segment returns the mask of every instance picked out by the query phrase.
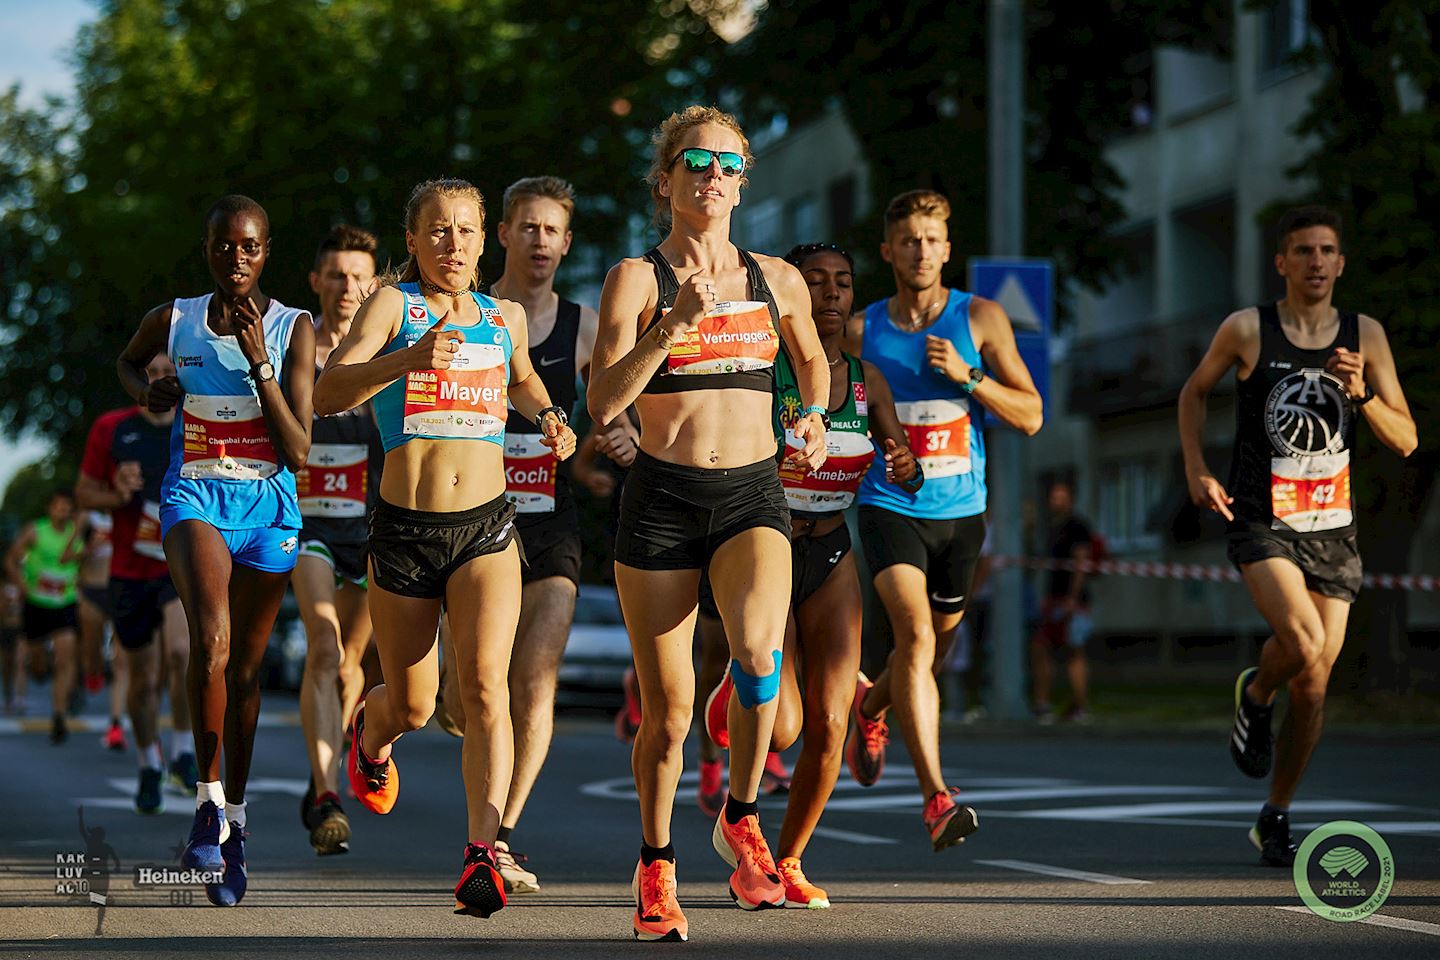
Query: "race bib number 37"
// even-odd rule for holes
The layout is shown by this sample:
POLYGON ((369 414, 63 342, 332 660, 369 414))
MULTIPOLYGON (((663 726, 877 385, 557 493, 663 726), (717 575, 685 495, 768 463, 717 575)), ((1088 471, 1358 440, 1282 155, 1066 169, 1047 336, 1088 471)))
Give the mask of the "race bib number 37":
POLYGON ((190 479, 255 480, 270 478, 278 472, 279 464, 256 396, 212 396, 191 394, 185 397, 183 409, 183 443, 181 476, 190 479))
POLYGON ((503 434, 506 412, 507 390, 504 349, 499 344, 461 343, 450 369, 414 371, 406 377, 403 428, 404 434, 450 438, 479 438, 503 434))
POLYGON ((296 481, 300 512, 304 516, 343 518, 365 517, 368 489, 368 447, 363 444, 313 444, 306 468, 297 472, 296 481))
POLYGON ((905 430, 911 451, 920 463, 927 479, 967 474, 971 472, 970 439, 970 420, 968 407, 965 403, 949 400, 928 400, 896 403, 897 414, 905 430))
POLYGON ((1299 532, 1318 532, 1348 527, 1354 522, 1351 497, 1349 451, 1334 454, 1310 457, 1271 458, 1271 502, 1275 529, 1288 529, 1299 532))

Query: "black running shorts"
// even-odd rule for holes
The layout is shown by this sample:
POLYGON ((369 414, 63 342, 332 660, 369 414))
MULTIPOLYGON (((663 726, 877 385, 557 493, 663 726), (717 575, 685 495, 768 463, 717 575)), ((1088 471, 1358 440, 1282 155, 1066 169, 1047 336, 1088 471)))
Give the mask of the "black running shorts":
POLYGON ((1355 534, 1338 538, 1316 539, 1290 539, 1271 536, 1259 531, 1239 530, 1227 535, 1227 556, 1238 570, 1251 563, 1274 558, 1288 560, 1302 571, 1307 589, 1325 596, 1353 603, 1357 596, 1363 579, 1363 569, 1355 534))
POLYGON ((178 595, 168 574, 154 579, 137 579, 112 577, 109 583, 109 601, 113 610, 113 624, 116 638, 125 650, 134 650, 142 648, 152 641, 163 622, 163 610, 166 604, 178 599, 178 595))
POLYGON ((479 557, 501 552, 515 539, 523 562, 524 550, 515 535, 514 506, 502 495, 482 505, 463 511, 441 513, 406 509, 378 500, 370 518, 370 558, 374 584, 391 593, 421 599, 444 598, 447 583, 452 574, 465 564, 479 557))
POLYGON ((526 584, 552 577, 563 577, 578 585, 581 561, 581 545, 578 528, 578 518, 573 510, 562 514, 517 514, 516 523, 527 562, 522 571, 522 583, 526 584))
POLYGON ((75 630, 77 621, 77 612, 75 602, 56 608, 41 606, 26 601, 23 606, 22 627, 25 636, 28 640, 37 641, 44 640, 52 634, 65 630, 75 630))
POLYGON ((877 506, 863 505, 859 509, 859 530, 867 562, 873 576, 895 564, 910 564, 925 573, 930 606, 941 613, 956 613, 964 610, 986 532, 985 514, 950 520, 932 520, 913 518, 877 506))
POLYGON ((846 523, 842 523, 832 531, 817 537, 796 537, 792 542, 792 606, 798 607, 809 599, 825 582, 841 561, 853 549, 850 532, 846 523))
POLYGON ((76 589, 80 597, 100 611, 106 619, 112 619, 113 613, 107 585, 97 585, 79 584, 76 589))
POLYGON ((332 542, 321 537, 309 535, 303 529, 300 540, 300 557, 311 556, 324 561, 330 566, 335 578, 337 588, 345 582, 353 583, 363 588, 367 585, 369 546, 367 542, 354 543, 332 542))
POLYGON ((717 549, 728 540, 749 529, 770 527, 790 538, 790 516, 774 457, 738 468, 714 469, 677 465, 658 460, 642 452, 638 452, 622 491, 614 560, 639 570, 704 569, 717 549))

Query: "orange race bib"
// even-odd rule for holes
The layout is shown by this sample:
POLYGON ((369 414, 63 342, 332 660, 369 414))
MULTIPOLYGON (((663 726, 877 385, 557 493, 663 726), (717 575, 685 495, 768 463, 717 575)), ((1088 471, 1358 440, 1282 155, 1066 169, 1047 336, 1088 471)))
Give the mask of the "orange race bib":
POLYGON ((166 560, 161 537, 160 504, 152 501, 143 501, 141 515, 138 521, 132 550, 139 555, 152 559, 162 561, 166 560))
POLYGON ((501 345, 463 342, 449 369, 413 371, 406 377, 403 425, 403 433, 431 437, 454 438, 480 438, 503 434, 506 416, 507 384, 504 349, 501 345))
POLYGON ((364 444, 312 444, 307 466, 295 474, 301 516, 335 518, 358 518, 366 515, 368 487, 368 447, 364 444))
POLYGON ((1348 527, 1354 522, 1351 496, 1349 450, 1333 454, 1300 458, 1271 458, 1271 504, 1274 517, 1272 529, 1287 529, 1299 532, 1318 532, 1348 527))
POLYGON ((183 411, 184 423, 181 477, 188 479, 256 480, 269 478, 279 472, 279 462, 256 396, 211 396, 190 394, 185 397, 183 411))
POLYGON ((558 462, 551 448, 544 445, 540 434, 507 434, 504 446, 504 465, 506 481, 506 497, 515 504, 517 513, 548 513, 556 510, 556 474, 558 462))
POLYGON ((927 479, 967 474, 971 472, 970 441, 970 420, 968 404, 960 401, 941 399, 909 402, 895 402, 898 418, 905 429, 910 449, 921 465, 927 479))
MULTIPOLYGON (((819 470, 804 473, 787 462, 782 464, 779 472, 789 510, 800 512, 833 512, 846 510, 854 501, 856 492, 874 457, 874 449, 869 437, 855 432, 835 430, 826 432, 827 459, 819 470)), ((787 446, 799 450, 801 446, 792 433, 786 432, 787 446)))
POLYGON ((672 374, 695 375, 738 372, 772 367, 778 352, 779 339, 766 303, 753 301, 719 302, 703 317, 698 326, 672 345, 668 359, 668 371, 672 374))

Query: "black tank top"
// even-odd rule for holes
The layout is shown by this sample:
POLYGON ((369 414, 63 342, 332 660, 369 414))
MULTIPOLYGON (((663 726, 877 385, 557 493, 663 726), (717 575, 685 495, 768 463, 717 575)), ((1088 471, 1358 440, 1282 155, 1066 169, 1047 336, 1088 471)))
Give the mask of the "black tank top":
MULTIPOLYGON (((307 464, 296 478, 304 536, 332 544, 352 544, 368 542, 368 514, 378 495, 385 451, 369 402, 332 416, 313 418, 312 442, 307 464)), ((317 379, 322 368, 316 366, 317 379)))
MULTIPOLYGON (((579 304, 559 297, 554 327, 542 342, 529 344, 529 354, 533 367, 540 377, 553 404, 565 410, 567 416, 573 416, 578 397, 577 380, 577 354, 581 309, 579 304)), ((518 489, 514 491, 518 509, 517 520, 523 525, 573 510, 567 464, 552 465, 554 489, 553 507, 536 507, 533 502, 535 498, 518 489)), ((540 430, 532 420, 517 414, 506 418, 506 456, 507 478, 511 478, 511 471, 534 472, 535 464, 523 464, 509 455, 512 448, 510 437, 540 435, 540 430)), ((533 477, 525 477, 526 485, 532 485, 533 477)))
MULTIPOLYGON (((734 388, 773 392, 775 381, 773 359, 761 368, 678 376, 670 372, 668 359, 653 375, 642 391, 647 394, 670 393, 701 389, 719 389, 734 388)), ((659 297, 654 315, 641 335, 647 334, 674 303, 679 291, 679 283, 672 267, 656 247, 643 255, 654 267, 659 297)), ((751 298, 766 303, 770 317, 770 335, 779 346, 780 315, 776 303, 760 265, 748 251, 736 248, 746 268, 751 298)))
POLYGON ((1357 413, 1341 380, 1324 369, 1337 347, 1359 351, 1359 317, 1354 313, 1340 312, 1338 333, 1331 344, 1321 349, 1301 349, 1290 342, 1282 329, 1276 304, 1259 305, 1260 352, 1254 371, 1238 385, 1235 451, 1229 487, 1235 521, 1232 528, 1292 539, 1342 538, 1355 532, 1350 467, 1357 413))

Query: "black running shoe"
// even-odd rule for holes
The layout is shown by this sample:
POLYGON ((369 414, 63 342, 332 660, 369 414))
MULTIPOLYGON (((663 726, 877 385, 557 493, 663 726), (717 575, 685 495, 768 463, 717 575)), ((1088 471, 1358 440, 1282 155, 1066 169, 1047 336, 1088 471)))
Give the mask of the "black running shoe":
POLYGON ((68 723, 64 714, 58 713, 53 715, 50 737, 51 744, 56 746, 64 744, 69 737, 68 723))
POLYGON ((324 856, 348 853, 351 830, 350 824, 342 808, 338 796, 333 793, 327 793, 318 799, 310 816, 310 841, 318 856, 324 856))
POLYGON ((455 913, 487 918, 506 905, 506 899, 503 880, 497 869, 493 852, 489 846, 484 844, 468 843, 466 847, 462 875, 455 888, 456 908, 455 913))
POLYGON ((1259 668, 1250 668, 1240 673, 1235 685, 1235 712, 1230 741, 1230 752, 1235 765, 1248 777, 1262 779, 1270 773, 1272 761, 1271 719, 1274 706, 1261 706, 1252 702, 1244 692, 1259 668))
POLYGON ((1260 860, 1262 865, 1274 867, 1292 867, 1298 849, 1291 836, 1288 814, 1282 813, 1266 814, 1262 813, 1249 833, 1249 838, 1251 842, 1261 854, 1260 860))
POLYGON ((302 825, 307 831, 313 830, 316 795, 315 783, 312 776, 308 782, 307 789, 301 800, 300 809, 300 817, 302 825))
POLYGON ((164 774, 159 769, 149 768, 141 768, 139 772, 138 790, 134 802, 135 812, 146 815, 163 813, 165 808, 162 789, 164 774))

